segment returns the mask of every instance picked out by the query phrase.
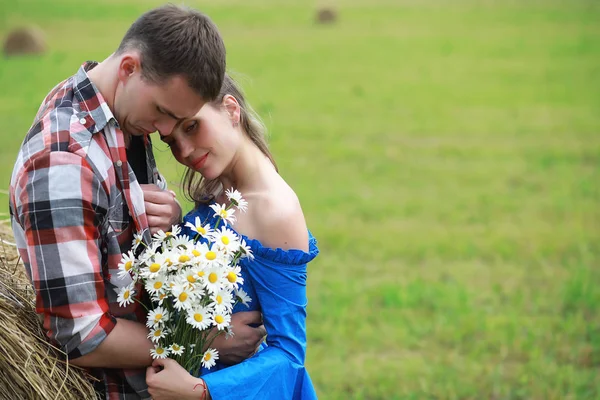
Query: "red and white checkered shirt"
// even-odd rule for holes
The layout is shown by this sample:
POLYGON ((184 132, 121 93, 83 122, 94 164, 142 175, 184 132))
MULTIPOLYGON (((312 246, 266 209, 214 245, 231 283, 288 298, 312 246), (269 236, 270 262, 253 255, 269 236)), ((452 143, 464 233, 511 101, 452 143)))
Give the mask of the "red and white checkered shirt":
MULTIPOLYGON (((144 232, 146 242, 150 239, 142 191, 127 160, 123 134, 107 103, 85 73, 96 63, 85 63, 74 76, 56 86, 45 99, 20 149, 11 179, 10 206, 12 225, 19 251, 36 294, 36 309, 43 321, 43 326, 50 340, 73 359, 93 351, 107 336, 116 324, 116 317, 145 322, 143 308, 136 303, 126 308, 119 307, 115 288, 129 283, 131 278, 118 279, 117 271, 122 252, 130 250, 134 231, 144 232)), ((92 373, 102 380, 96 387, 109 399, 150 399, 145 381, 145 370, 93 369, 92 373)), ((149 138, 145 142, 148 183, 165 184, 157 170, 149 138)))

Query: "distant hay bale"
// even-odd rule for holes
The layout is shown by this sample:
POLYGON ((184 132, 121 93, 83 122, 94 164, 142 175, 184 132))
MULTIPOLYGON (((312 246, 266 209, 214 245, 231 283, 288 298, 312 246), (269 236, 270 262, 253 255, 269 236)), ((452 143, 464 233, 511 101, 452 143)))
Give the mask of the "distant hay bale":
POLYGON ((44 33, 39 28, 31 27, 20 27, 9 32, 5 40, 3 49, 5 56, 28 55, 32 55, 43 54, 47 49, 44 33))
POLYGON ((331 24, 337 21, 337 13, 334 9, 330 8, 322 8, 318 10, 317 11, 316 16, 315 18, 317 23, 322 24, 331 24))
POLYGON ((34 295, 33 290, 25 275, 23 265, 19 263, 18 254, 7 218, 0 220, 0 346, 2 353, 0 360, 0 400, 24 399, 57 400, 93 399, 97 398, 89 375, 82 369, 66 362, 63 353, 48 342, 35 312, 34 295))

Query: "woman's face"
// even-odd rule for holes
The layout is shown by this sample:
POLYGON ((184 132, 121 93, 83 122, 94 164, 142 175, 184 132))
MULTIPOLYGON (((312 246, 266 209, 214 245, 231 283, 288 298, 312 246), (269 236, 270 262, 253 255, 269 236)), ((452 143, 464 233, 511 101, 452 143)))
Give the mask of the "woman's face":
POLYGON ((173 155, 180 163, 199 172, 205 179, 214 179, 220 176, 232 163, 240 142, 240 131, 233 127, 232 114, 224 107, 216 108, 208 103, 192 118, 185 120, 174 129, 172 134, 168 136, 161 136, 162 140, 169 145, 173 155))

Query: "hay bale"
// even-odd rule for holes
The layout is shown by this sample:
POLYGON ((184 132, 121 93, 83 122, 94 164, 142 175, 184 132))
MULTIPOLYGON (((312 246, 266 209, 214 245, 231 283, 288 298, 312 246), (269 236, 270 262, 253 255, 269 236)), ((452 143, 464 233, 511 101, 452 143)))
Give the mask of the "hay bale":
POLYGON ((39 28, 31 27, 23 27, 11 30, 5 40, 3 49, 5 56, 28 55, 34 55, 43 54, 47 49, 44 33, 39 28))
POLYGON ((337 13, 334 9, 330 8, 322 8, 318 10, 317 11, 315 18, 316 22, 320 24, 331 24, 337 21, 337 13))
POLYGON ((58 400, 93 399, 97 398, 91 382, 92 378, 83 369, 69 364, 65 359, 64 353, 50 344, 47 340, 35 311, 34 292, 24 273, 24 266, 20 262, 8 220, 3 218, 0 222, 0 345, 3 354, 0 358, 0 400, 27 399, 58 400))

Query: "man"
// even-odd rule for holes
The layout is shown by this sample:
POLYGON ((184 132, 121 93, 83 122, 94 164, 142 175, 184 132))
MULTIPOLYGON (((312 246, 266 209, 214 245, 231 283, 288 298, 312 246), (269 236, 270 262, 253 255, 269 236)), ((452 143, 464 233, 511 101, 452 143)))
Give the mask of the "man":
MULTIPOLYGON (((115 289, 119 282, 117 271, 121 253, 130 250, 134 232, 143 233, 143 239, 149 243, 151 233, 159 229, 167 230, 181 218, 181 209, 156 168, 148 135, 157 130, 162 137, 170 135, 174 127, 184 119, 195 115, 204 104, 217 96, 225 71, 225 49, 218 30, 206 16, 194 10, 168 5, 146 12, 129 29, 116 52, 99 64, 86 62, 74 76, 56 86, 44 100, 20 150, 11 179, 10 202, 12 226, 21 256, 36 292, 36 305, 49 339, 62 349, 73 364, 88 368, 101 379, 97 389, 108 399, 149 399, 145 379, 145 368, 152 363, 149 351, 153 347, 147 336, 144 310, 136 303, 126 308, 119 308, 115 289)), ((231 363, 238 362, 252 354, 265 334, 264 327, 252 328, 261 321, 259 313, 241 313, 233 319, 234 337, 227 340, 221 337, 212 344, 218 348, 222 359, 231 363)))

